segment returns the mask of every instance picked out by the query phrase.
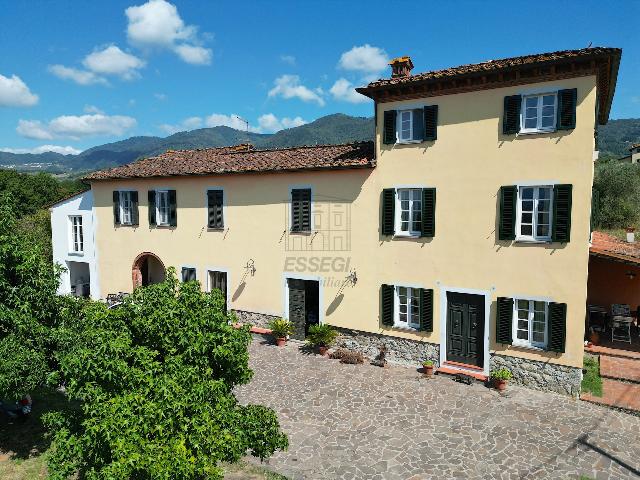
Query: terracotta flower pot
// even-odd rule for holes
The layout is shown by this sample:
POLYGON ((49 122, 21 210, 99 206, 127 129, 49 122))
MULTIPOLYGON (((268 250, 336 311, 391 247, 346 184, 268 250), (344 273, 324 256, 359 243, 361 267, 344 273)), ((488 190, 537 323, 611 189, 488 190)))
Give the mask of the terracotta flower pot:
POLYGON ((495 379, 494 381, 494 385, 497 390, 499 391, 503 391, 506 389, 507 385, 507 381, 505 380, 499 379, 495 379))
POLYGON ((428 377, 430 377, 433 375, 434 367, 433 365, 423 365, 423 370, 424 374, 428 377))
POLYGON ((590 343, 594 345, 598 345, 599 343, 600 337, 598 332, 594 331, 590 333, 589 339, 590 343))
POLYGON ((318 351, 321 356, 327 356, 328 354, 328 347, 326 346, 318 346, 318 351))
POLYGON ((276 338, 276 343, 278 347, 284 347, 286 344, 286 338, 284 337, 280 337, 276 338))

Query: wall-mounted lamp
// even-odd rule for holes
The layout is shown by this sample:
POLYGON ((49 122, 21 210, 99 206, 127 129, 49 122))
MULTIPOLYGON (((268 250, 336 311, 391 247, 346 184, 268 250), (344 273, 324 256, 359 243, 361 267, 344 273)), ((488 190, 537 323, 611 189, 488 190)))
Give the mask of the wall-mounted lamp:
POLYGON ((357 274, 355 270, 352 270, 348 276, 347 275, 346 280, 352 283, 352 285, 356 285, 357 281, 358 281, 357 274))
POLYGON ((244 267, 247 273, 250 273, 252 277, 253 277, 256 271, 254 259, 250 259, 244 267))
POLYGON ((633 280, 635 277, 636 275, 637 274, 631 271, 628 271, 626 274, 626 276, 630 279, 628 280, 633 280))

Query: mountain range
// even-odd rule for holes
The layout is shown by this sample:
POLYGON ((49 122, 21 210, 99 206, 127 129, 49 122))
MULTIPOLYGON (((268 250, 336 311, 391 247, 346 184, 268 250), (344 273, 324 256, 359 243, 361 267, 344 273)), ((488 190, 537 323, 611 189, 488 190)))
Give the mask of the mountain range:
MULTIPOLYGON (((18 154, 0 151, 0 168, 13 168, 24 171, 49 171, 55 173, 79 173, 128 163, 142 157, 152 156, 170 149, 186 149, 227 146, 242 143, 251 143, 258 149, 320 144, 335 144, 374 139, 374 118, 354 117, 342 114, 332 114, 318 119, 311 123, 270 134, 264 134, 241 131, 224 126, 220 126, 176 133, 167 137, 139 136, 90 148, 77 155, 67 155, 51 152, 36 154, 18 154)), ((627 154, 629 145, 640 142, 640 119, 620 119, 609 121, 607 125, 598 127, 598 141, 601 157, 619 157, 627 154)))

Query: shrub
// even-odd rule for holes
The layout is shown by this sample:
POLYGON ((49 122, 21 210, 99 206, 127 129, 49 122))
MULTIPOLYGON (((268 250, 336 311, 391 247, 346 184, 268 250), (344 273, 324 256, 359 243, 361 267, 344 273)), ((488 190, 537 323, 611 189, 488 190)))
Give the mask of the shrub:
POLYGON ((252 338, 248 327, 237 329, 232 326, 233 318, 224 310, 224 300, 220 292, 203 293, 196 282, 178 283, 172 267, 163 283, 136 289, 118 309, 109 310, 102 303, 89 303, 69 327, 75 333, 58 353, 70 400, 81 403, 81 410, 47 415, 46 422, 54 438, 49 457, 49 472, 52 479, 80 478, 93 479, 222 479, 219 462, 236 462, 248 452, 262 459, 288 446, 287 438, 280 430, 276 414, 270 409, 260 405, 239 405, 233 393, 234 386, 247 383, 253 374, 248 365, 248 346, 252 338))
POLYGON ((637 200, 640 196, 640 169, 638 165, 613 161, 597 162, 594 181, 594 189, 598 194, 598 204, 595 213, 595 224, 597 228, 622 228, 636 225, 640 216, 640 205, 637 200))
POLYGON ((509 380, 512 378, 512 374, 510 370, 507 368, 502 368, 494 370, 493 370, 490 375, 491 378, 495 380, 509 380))
POLYGON ((364 363, 365 358, 361 352, 355 351, 351 351, 344 348, 340 348, 331 353, 330 358, 336 359, 340 359, 341 363, 350 364, 360 364, 364 363))
POLYGON ((321 346, 328 347, 332 345, 335 341, 338 335, 338 333, 335 329, 330 326, 326 324, 318 324, 310 326, 306 341, 309 345, 314 346, 321 346))
POLYGON ((295 333, 295 325, 288 320, 282 318, 273 320, 268 325, 271 331, 273 336, 277 338, 284 338, 295 333))
POLYGON ((422 363, 423 367, 432 367, 434 364, 435 363, 431 360, 426 360, 422 363))

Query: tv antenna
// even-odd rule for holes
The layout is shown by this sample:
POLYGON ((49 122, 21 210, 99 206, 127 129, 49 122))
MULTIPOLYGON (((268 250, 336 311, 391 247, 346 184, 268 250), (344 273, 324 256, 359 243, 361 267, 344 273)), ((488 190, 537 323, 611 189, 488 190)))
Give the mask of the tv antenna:
POLYGON ((233 115, 245 124, 246 129, 246 133, 248 134, 249 126, 249 122, 243 118, 238 115, 233 115))

